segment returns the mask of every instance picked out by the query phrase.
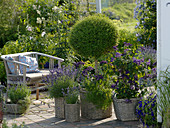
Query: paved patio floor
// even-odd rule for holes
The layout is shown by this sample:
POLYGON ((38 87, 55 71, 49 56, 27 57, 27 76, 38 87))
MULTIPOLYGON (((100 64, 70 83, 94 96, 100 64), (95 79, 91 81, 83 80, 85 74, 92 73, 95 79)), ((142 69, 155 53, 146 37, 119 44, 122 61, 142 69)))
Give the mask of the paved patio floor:
POLYGON ((40 98, 39 100, 35 100, 33 99, 29 110, 27 114, 18 116, 20 115, 5 114, 4 117, 7 121, 9 126, 13 125, 11 124, 13 123, 22 124, 20 123, 25 122, 25 124, 31 128, 141 128, 144 126, 138 121, 133 121, 123 122, 116 119, 114 112, 114 109, 113 112, 112 117, 106 119, 96 120, 91 120, 83 119, 81 118, 80 122, 73 123, 69 123, 64 120, 55 118, 54 107, 54 100, 50 99, 44 99, 40 98))

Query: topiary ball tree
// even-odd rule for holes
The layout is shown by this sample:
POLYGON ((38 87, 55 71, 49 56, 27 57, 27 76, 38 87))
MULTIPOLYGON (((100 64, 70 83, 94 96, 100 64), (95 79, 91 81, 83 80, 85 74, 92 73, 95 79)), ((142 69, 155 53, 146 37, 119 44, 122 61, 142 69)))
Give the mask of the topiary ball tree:
POLYGON ((116 44, 118 33, 117 29, 114 23, 108 18, 102 15, 94 15, 85 18, 74 25, 70 33, 69 40, 70 44, 76 53, 87 58, 87 57, 91 57, 95 59, 96 71, 97 73, 97 59, 109 51, 113 49, 112 47, 116 44))

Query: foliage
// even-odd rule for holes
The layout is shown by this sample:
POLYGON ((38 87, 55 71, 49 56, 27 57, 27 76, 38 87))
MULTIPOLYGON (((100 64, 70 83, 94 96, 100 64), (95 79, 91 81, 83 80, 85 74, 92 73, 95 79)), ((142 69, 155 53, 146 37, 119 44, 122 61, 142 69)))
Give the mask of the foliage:
POLYGON ((62 91, 64 98, 65 96, 65 100, 67 104, 77 104, 79 101, 79 91, 78 87, 74 86, 75 87, 68 87, 66 90, 66 94, 64 89, 62 90, 63 92, 62 91))
POLYGON ((116 46, 113 47, 114 51, 115 52, 110 53, 111 59, 109 56, 108 68, 111 69, 109 73, 114 76, 112 77, 114 83, 112 86, 113 90, 114 89, 116 97, 119 99, 124 98, 130 99, 131 98, 135 98, 143 96, 146 91, 145 89, 143 90, 142 90, 147 83, 145 82, 147 82, 148 74, 152 71, 150 65, 150 60, 145 61, 145 59, 144 58, 140 58, 139 55, 140 54, 136 46, 133 46, 132 44, 124 42, 122 45, 121 43, 116 46), (142 83, 138 80, 143 79, 142 83))
POLYGON ((118 34, 117 30, 113 22, 107 18, 102 15, 93 15, 95 16, 90 16, 76 23, 72 29, 69 36, 69 40, 70 44, 77 53, 85 57, 93 57, 96 59, 100 57, 102 55, 109 51, 111 46, 115 45, 117 40, 118 34))
POLYGON ((9 127, 8 125, 8 123, 5 118, 2 123, 2 127, 4 128, 28 128, 30 127, 26 126, 24 122, 21 122, 23 123, 18 126, 16 123, 12 123, 12 127, 9 127))
POLYGON ((75 81, 77 77, 78 73, 77 75, 77 70, 73 67, 68 66, 66 67, 64 66, 60 69, 61 68, 50 70, 51 74, 45 77, 43 77, 43 81, 45 82, 48 87, 49 93, 51 98, 63 97, 63 93, 61 92, 65 92, 66 93, 68 87, 71 87, 76 86, 76 82, 75 81))
POLYGON ((138 117, 142 122, 144 126, 146 125, 147 127, 153 125, 151 126, 156 127, 157 125, 157 95, 152 93, 150 95, 145 98, 143 98, 139 101, 137 106, 136 108, 136 112, 138 117))
POLYGON ((0 79, 1 85, 6 85, 6 72, 5 67, 3 61, 0 61, 0 72, 1 70, 0 79))
POLYGON ((154 47, 155 49, 157 44, 156 37, 156 21, 157 23, 156 16, 156 0, 139 0, 137 1, 136 2, 137 6, 136 7, 134 10, 134 15, 136 16, 134 16, 138 21, 138 22, 135 28, 137 28, 137 30, 139 30, 137 35, 138 41, 139 42, 142 44, 154 47))
MULTIPOLYGON (((158 83, 157 87, 158 89, 157 94, 161 94, 159 95, 158 96, 158 111, 161 116, 163 112, 163 115, 166 115, 168 107, 169 107, 170 103, 170 88, 169 90, 170 86, 170 79, 169 75, 170 77, 169 65, 165 71, 161 71, 159 75, 159 78, 157 82, 158 83)), ((163 125, 166 125, 166 116, 165 118, 164 116, 165 120, 163 123, 163 125)))
POLYGON ((163 121, 163 125, 167 128, 170 127, 170 105, 168 105, 166 112, 167 113, 164 113, 163 121))
POLYGON ((22 6, 23 2, 22 0, 1 0, 0 3, 0 10, 4 10, 0 12, 0 24, 1 22, 0 27, 0 48, 2 48, 7 41, 15 41, 18 37, 18 28, 22 34, 23 33, 25 32, 25 26, 20 20, 19 16, 20 16, 22 11, 20 10, 19 9, 20 6, 22 6), (21 27, 18 27, 19 26, 21 27))
POLYGON ((113 20, 113 19, 120 20, 121 20, 121 21, 126 23, 130 21, 131 23, 133 20, 133 14, 134 16, 133 12, 134 12, 133 10, 135 7, 136 6, 135 3, 118 3, 120 4, 115 4, 112 6, 107 8, 103 8, 102 10, 103 14, 104 14, 109 17, 109 18, 113 20))
POLYGON ((138 44, 136 42, 137 40, 135 32, 132 32, 126 29, 123 29, 119 30, 119 35, 122 35, 120 36, 119 36, 118 41, 121 45, 122 44, 125 42, 131 42, 132 45, 137 46, 138 44))
POLYGON ((11 103, 16 104, 20 102, 20 100, 25 100, 25 98, 29 97, 31 93, 30 89, 28 89, 30 88, 25 85, 13 85, 9 88, 8 93, 9 98, 11 101, 11 103))

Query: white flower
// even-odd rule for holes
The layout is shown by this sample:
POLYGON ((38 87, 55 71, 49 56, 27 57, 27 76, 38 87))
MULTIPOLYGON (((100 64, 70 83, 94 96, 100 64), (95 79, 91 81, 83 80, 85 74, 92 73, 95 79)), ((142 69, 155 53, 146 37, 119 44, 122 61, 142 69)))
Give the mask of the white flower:
POLYGON ((58 21, 59 25, 61 22, 59 19, 58 21))
POLYGON ((51 9, 56 12, 56 10, 60 9, 56 6, 55 6, 51 9))
POLYGON ((45 19, 43 16, 42 18, 43 22, 45 19))
POLYGON ((35 4, 34 6, 33 4, 33 9, 36 10, 37 9, 35 4))
POLYGON ((32 29, 28 24, 26 27, 28 31, 32 31, 32 29))
POLYGON ((41 24, 42 22, 41 18, 37 17, 37 23, 41 24))
POLYGON ((30 36, 30 40, 32 40, 34 38, 30 36))
POLYGON ((39 4, 38 9, 41 7, 39 4))
POLYGON ((44 33, 43 31, 41 35, 43 38, 46 33, 45 30, 44 33))
POLYGON ((41 12, 38 10, 36 10, 39 15, 41 15, 41 12))

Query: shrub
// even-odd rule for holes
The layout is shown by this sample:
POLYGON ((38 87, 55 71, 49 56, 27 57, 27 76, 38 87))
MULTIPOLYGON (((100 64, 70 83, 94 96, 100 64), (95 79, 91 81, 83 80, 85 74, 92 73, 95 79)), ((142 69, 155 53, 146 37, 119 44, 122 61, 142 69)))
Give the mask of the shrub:
POLYGON ((152 93, 148 96, 149 97, 143 98, 139 101, 137 106, 136 108, 136 112, 138 117, 142 122, 144 126, 146 125, 147 127, 150 126, 156 127, 157 125, 157 103, 156 98, 157 100, 157 95, 152 93))
POLYGON ((117 39, 118 35, 117 29, 112 21, 108 18, 104 17, 101 15, 93 15, 95 16, 90 16, 80 21, 74 25, 70 33, 69 40, 70 44, 77 53, 85 57, 92 57, 96 59, 110 50, 111 50, 111 47, 116 44, 117 39))
POLYGON ((136 2, 137 4, 136 8, 134 10, 135 15, 134 17, 139 21, 136 26, 135 28, 138 30, 137 39, 138 37, 138 42, 140 42, 142 44, 152 46, 153 46, 155 49, 157 44, 156 37, 156 21, 157 23, 156 16, 156 0, 142 0, 144 1, 138 0, 140 1, 136 2))

